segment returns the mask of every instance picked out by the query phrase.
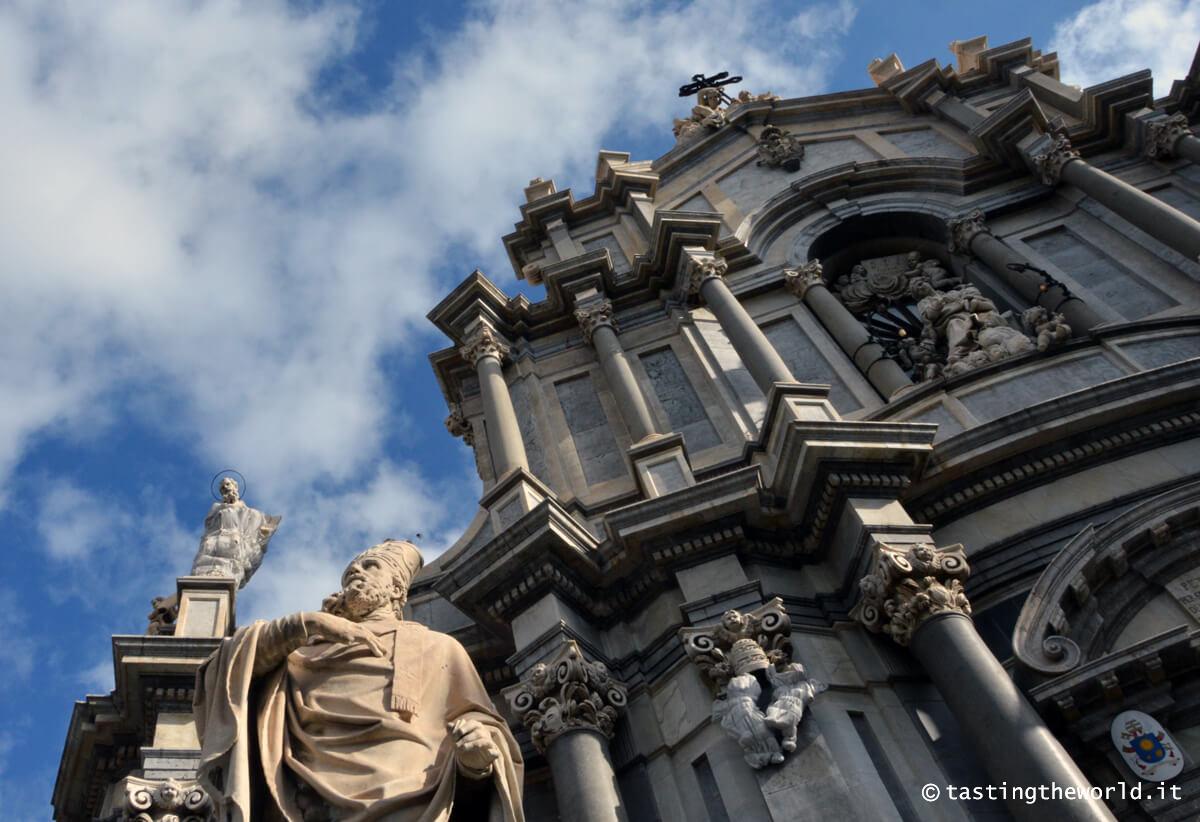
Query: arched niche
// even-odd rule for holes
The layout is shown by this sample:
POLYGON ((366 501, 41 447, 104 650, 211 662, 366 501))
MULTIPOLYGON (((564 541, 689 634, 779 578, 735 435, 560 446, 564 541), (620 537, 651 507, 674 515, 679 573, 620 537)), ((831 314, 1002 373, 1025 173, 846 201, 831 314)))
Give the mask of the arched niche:
POLYGON ((800 256, 821 261, 827 281, 834 282, 862 260, 908 253, 916 251, 924 258, 935 259, 948 269, 952 270, 953 260, 947 250, 946 225, 944 220, 927 213, 908 211, 888 211, 878 213, 859 215, 839 222, 810 241, 805 237, 800 238, 796 245, 807 244, 807 249, 800 256))

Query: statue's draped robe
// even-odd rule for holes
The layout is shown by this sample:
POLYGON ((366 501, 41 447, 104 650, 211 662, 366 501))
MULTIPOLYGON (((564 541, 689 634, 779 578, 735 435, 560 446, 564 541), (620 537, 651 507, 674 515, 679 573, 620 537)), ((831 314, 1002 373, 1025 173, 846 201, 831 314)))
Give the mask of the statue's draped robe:
POLYGON ((521 822, 522 759, 504 720, 498 716, 467 653, 455 639, 417 624, 390 620, 371 627, 387 650, 386 657, 376 657, 366 646, 322 643, 302 647, 264 673, 263 660, 270 661, 272 647, 282 647, 284 622, 257 622, 228 637, 198 672, 194 711, 202 741, 201 775, 225 798, 225 812, 236 822, 258 818, 301 822, 304 816, 297 802, 297 789, 321 796, 339 822, 439 822, 450 819, 457 783, 461 792, 472 788, 457 770, 448 722, 467 716, 481 722, 501 752, 490 779, 492 819, 521 822), (395 703, 416 700, 413 715, 393 709, 395 703), (264 781, 267 795, 261 804, 251 798, 257 784, 261 793, 264 781))
POLYGON ((214 503, 205 519, 205 531, 193 563, 192 573, 202 575, 215 574, 235 577, 242 586, 261 564, 269 540, 279 525, 281 517, 269 516, 239 500, 233 503, 221 502, 214 503))

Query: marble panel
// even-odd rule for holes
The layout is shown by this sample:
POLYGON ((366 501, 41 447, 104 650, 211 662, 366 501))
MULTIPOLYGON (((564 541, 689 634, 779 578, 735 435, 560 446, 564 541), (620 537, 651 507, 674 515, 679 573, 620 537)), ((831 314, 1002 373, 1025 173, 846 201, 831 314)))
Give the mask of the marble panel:
POLYGON ((720 444, 720 438, 695 390, 689 381, 677 356, 672 349, 668 348, 641 355, 641 361, 655 393, 666 414, 672 431, 682 433, 689 452, 693 454, 720 444))
POLYGON ((798 381, 803 382, 831 384, 830 401, 842 415, 862 407, 814 343, 804 332, 796 321, 788 316, 762 326, 762 330, 798 381))
POLYGON ((1125 376, 1119 368, 1101 354, 1093 354, 1087 356, 1048 365, 1038 369, 1022 372, 1016 376, 959 397, 974 416, 982 421, 991 420, 1074 391, 1125 376))
POLYGON ((1109 307, 1127 319, 1136 319, 1168 308, 1176 304, 1174 300, 1136 276, 1116 260, 1066 226, 1060 226, 1023 241, 1089 290, 1109 307))
POLYGON ((900 132, 895 132, 879 135, 911 157, 935 157, 961 159, 971 156, 971 152, 935 129, 927 128, 900 132))
POLYGON ((1120 349, 1145 368, 1151 369, 1200 356, 1200 334, 1191 334, 1172 337, 1142 340, 1119 344, 1120 349))
POLYGON ((510 396, 517 419, 519 429, 526 452, 530 471, 539 479, 548 484, 549 480, 546 463, 545 454, 536 420, 538 416, 535 412, 531 394, 536 388, 529 379, 515 380, 509 387, 510 396))
POLYGON ((600 402, 590 375, 585 374, 556 384, 555 389, 567 423, 586 481, 591 485, 617 478, 626 474, 625 463, 600 402))

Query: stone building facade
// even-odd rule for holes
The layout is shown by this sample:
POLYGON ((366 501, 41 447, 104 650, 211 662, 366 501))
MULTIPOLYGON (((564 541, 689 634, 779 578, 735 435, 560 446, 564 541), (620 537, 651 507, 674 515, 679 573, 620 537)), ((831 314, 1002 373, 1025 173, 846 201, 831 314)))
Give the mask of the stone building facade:
MULTIPOLYGON (((691 116, 676 121, 677 146, 652 162, 600 151, 594 193, 582 198, 535 179, 505 245, 517 276, 545 290, 541 300, 510 296, 476 270, 429 313, 452 343, 429 357, 450 409, 446 427, 473 449, 482 487, 479 510, 459 541, 419 576, 408 601, 414 619, 461 639, 525 745, 527 816, 533 820, 1058 819, 1188 819, 1200 804, 1200 266, 1200 142, 1188 125, 1200 115, 1200 64, 1156 101, 1147 70, 1081 90, 1059 82, 1057 60, 1024 40, 993 47, 982 38, 954 43, 955 66, 874 61, 874 88, 796 99, 702 90, 691 116), (1031 803, 1028 794, 950 797, 950 789, 1059 787, 1031 803)), ((131 796, 151 805, 169 776, 186 797, 196 750, 188 717, 189 677, 231 622, 213 629, 114 639, 117 691, 76 704, 54 798, 57 820, 134 819, 131 796)))

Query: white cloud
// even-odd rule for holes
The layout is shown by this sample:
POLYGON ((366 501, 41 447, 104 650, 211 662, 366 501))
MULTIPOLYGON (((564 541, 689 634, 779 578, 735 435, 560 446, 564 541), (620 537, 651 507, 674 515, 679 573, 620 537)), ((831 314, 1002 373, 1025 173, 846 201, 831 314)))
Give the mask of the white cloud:
MULTIPOLYGON (((351 1, 296 5, 285 0, 55 4, 18 0, 0 7, 0 178, 0 277, 5 297, 6 346, 0 374, 0 506, 15 467, 38 437, 96 437, 101 426, 143 427, 185 445, 203 465, 235 465, 252 479, 250 503, 286 517, 258 582, 263 608, 300 604, 299 589, 328 588, 348 551, 388 535, 424 531, 436 553, 464 521, 479 485, 464 458, 456 469, 457 488, 435 487, 418 467, 398 464, 385 450, 404 419, 442 417, 443 408, 412 408, 381 366, 386 357, 423 365, 425 351, 441 343, 422 315, 465 272, 446 268, 445 251, 453 247, 483 263, 497 281, 510 278, 499 240, 517 215, 521 188, 535 174, 586 183, 601 144, 618 129, 668 135, 672 117, 687 110, 675 87, 699 70, 728 69, 747 76, 747 87, 794 96, 820 92, 855 10, 846 0, 813 7, 787 20, 767 0, 657 4, 627 0, 480 3, 456 31, 435 33, 397 60, 396 81, 366 108, 341 109, 322 85, 323 72, 353 51, 364 15, 351 1)), ((128 533, 153 561, 116 559, 104 574, 124 587, 166 584, 192 558, 200 523, 164 522, 158 496, 115 502, 81 490, 103 486, 102 477, 81 477, 73 484, 53 478, 42 497, 39 531, 50 558, 82 568, 90 556, 123 557, 128 533)))
POLYGON ((1101 0, 1081 8, 1075 15, 1056 24, 1050 47, 1059 53, 1063 81, 1085 87, 1147 68, 1153 72, 1155 96, 1164 96, 1169 90, 1172 82, 1185 76, 1190 66, 1200 38, 1200 0, 1101 0))

